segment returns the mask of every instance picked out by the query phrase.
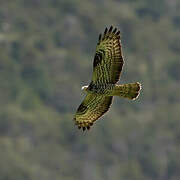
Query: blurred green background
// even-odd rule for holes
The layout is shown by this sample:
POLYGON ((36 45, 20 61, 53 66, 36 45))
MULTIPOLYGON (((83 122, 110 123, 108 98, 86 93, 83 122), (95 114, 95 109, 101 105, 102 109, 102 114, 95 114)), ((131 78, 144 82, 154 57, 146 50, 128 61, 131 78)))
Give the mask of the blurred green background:
POLYGON ((114 0, 110 1, 100 0, 13 0, 0 0, 0 7, 0 180, 180 180, 180 174, 180 0, 114 0), (72 120, 73 115, 83 98, 80 87, 87 84, 91 81, 92 63, 99 33, 111 25, 120 28, 125 63, 120 83, 141 82, 143 86, 140 97, 135 101, 115 98, 110 111, 93 126, 89 132, 79 131, 72 120))

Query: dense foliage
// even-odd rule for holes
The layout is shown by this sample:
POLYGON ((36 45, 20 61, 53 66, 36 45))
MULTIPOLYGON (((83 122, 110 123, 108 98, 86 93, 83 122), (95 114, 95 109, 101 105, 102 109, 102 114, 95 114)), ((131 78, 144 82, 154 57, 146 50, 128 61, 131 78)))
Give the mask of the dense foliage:
POLYGON ((115 0, 109 1, 101 0, 95 1, 81 0, 17 0, 9 1, 2 0, 0 7, 0 180, 7 180, 115 180, 119 179, 126 180, 170 180, 180 180, 180 174, 180 69, 180 0, 115 0), (104 31, 105 27, 112 25, 120 28, 121 32, 125 64, 120 83, 126 83, 138 81, 142 83, 143 87, 140 97, 135 101, 116 98, 109 112, 95 124, 89 132, 79 131, 72 121, 73 115, 83 98, 80 90, 82 86, 88 84, 91 79, 93 57, 99 33, 104 31))

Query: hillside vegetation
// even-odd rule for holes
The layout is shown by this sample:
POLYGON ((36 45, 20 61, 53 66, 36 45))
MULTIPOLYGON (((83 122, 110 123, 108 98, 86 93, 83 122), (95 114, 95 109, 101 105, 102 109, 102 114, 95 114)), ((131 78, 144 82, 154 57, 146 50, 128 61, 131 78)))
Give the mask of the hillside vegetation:
POLYGON ((7 180, 180 180, 180 174, 180 36, 180 0, 120 0, 104 1, 106 0, 91 1, 85 0, 81 1, 65 0, 17 0, 9 1, 1 0, 0 11, 0 180, 7 180), (92 63, 99 33, 111 25, 120 29, 125 63, 121 77, 120 83, 127 83, 139 81, 142 85, 142 92, 136 101, 115 98, 110 111, 103 117, 87 132, 79 131, 72 120, 76 110, 84 96, 81 92, 81 87, 90 82, 92 73, 92 63))

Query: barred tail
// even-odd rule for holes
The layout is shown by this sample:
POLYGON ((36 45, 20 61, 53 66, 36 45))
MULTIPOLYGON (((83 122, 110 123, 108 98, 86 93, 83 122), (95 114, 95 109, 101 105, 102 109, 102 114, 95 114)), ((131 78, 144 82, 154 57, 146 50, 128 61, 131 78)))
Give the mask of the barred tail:
POLYGON ((116 85, 113 91, 113 95, 122 97, 127 98, 134 100, 137 98, 140 93, 141 88, 141 84, 137 82, 136 83, 132 83, 120 85, 116 85))

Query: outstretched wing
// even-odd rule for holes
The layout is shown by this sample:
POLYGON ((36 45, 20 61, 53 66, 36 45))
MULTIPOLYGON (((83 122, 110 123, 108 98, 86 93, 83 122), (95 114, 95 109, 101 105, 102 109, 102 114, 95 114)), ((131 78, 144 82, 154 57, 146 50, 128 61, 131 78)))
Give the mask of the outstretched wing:
POLYGON ((74 118, 76 125, 78 125, 78 128, 83 128, 83 130, 88 129, 90 129, 90 126, 92 126, 94 122, 95 121, 105 113, 107 112, 112 102, 112 96, 105 96, 88 93, 83 101, 78 108, 74 118))
POLYGON ((95 84, 101 84, 105 83, 114 84, 119 80, 120 74, 122 70, 123 64, 123 60, 121 48, 120 35, 120 31, 118 31, 111 26, 108 31, 107 27, 104 32, 103 36, 99 35, 99 40, 96 49, 96 51, 93 64, 93 73, 92 82, 95 84))

